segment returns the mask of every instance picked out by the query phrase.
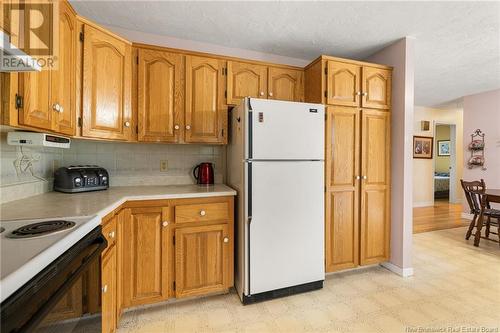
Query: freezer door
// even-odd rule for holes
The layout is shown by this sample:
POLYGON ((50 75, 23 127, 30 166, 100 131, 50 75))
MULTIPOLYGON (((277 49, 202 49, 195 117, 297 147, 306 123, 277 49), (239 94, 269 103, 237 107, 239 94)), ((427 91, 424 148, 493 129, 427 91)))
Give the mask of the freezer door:
POLYGON ((282 161, 267 161, 265 162, 252 162, 250 171, 251 187, 251 200, 249 213, 252 217, 249 229, 249 263, 250 269, 249 287, 250 295, 320 280, 324 280, 324 229, 323 162, 303 161, 286 162, 282 161))
POLYGON ((251 112, 248 113, 249 118, 249 140, 247 144, 251 145, 246 158, 262 160, 324 160, 324 106, 319 104, 313 104, 257 99, 250 99, 251 112))

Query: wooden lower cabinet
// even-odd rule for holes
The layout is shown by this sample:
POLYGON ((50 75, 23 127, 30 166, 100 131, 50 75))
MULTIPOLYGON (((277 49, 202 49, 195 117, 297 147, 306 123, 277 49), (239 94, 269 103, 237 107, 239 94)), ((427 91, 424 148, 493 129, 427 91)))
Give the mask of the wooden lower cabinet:
POLYGON ((336 106, 328 106, 327 111, 326 138, 326 192, 325 205, 326 209, 325 232, 325 268, 327 273, 385 261, 389 260, 390 223, 390 112, 384 111, 336 106))
POLYGON ((80 278, 72 287, 67 293, 66 291, 66 296, 57 303, 55 307, 51 310, 50 314, 47 319, 47 321, 58 321, 68 319, 81 317, 83 313, 83 302, 82 295, 83 291, 82 284, 82 278, 80 278))
POLYGON ((360 247, 360 264, 364 265, 387 261, 389 257, 390 231, 390 172, 391 168, 390 151, 391 130, 390 119, 390 113, 383 111, 363 109, 362 116, 361 170, 362 178, 361 186, 360 247))
POLYGON ((101 297, 102 325, 102 333, 108 333, 115 332, 116 328, 116 320, 117 292, 116 283, 117 279, 116 270, 116 246, 113 246, 106 251, 101 260, 101 284, 102 288, 101 297))
POLYGON ((176 267, 176 298, 205 294, 213 292, 226 290, 231 287, 231 274, 230 251, 232 251, 232 237, 229 233, 229 229, 226 223, 214 225, 192 227, 178 228, 175 233, 176 243, 175 247, 176 267))
POLYGON ((122 222, 123 244, 121 257, 122 263, 122 283, 122 303, 124 307, 156 302, 166 300, 169 296, 169 255, 171 251, 172 241, 170 234, 169 206, 143 207, 137 206, 123 210, 125 215, 122 222))

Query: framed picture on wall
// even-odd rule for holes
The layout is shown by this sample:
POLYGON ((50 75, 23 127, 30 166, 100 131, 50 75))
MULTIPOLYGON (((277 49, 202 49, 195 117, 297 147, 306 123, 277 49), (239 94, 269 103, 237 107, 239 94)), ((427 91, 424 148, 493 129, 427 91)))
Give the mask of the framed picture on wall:
POLYGON ((413 136, 413 158, 430 159, 432 159, 433 155, 433 137, 413 136))
POLYGON ((437 140, 438 156, 450 156, 450 141, 448 140, 439 140, 438 142, 437 140))

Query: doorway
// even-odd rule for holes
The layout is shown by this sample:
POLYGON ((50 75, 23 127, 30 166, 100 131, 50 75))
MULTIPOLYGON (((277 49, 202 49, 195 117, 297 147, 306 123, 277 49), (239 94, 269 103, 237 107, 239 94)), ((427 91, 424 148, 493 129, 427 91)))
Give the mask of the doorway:
POLYGON ((452 204, 457 203, 456 156, 456 125, 444 123, 434 122, 434 141, 435 155, 433 161, 433 185, 434 203, 437 204, 451 203, 452 204))

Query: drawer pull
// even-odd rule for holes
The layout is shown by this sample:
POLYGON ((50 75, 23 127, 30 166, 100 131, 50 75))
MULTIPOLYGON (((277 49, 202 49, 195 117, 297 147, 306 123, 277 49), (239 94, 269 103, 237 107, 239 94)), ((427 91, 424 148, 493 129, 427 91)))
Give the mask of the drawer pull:
POLYGON ((163 227, 167 227, 169 225, 168 221, 163 221, 165 222, 162 222, 163 227))
POLYGON ((107 284, 106 286, 105 284, 102 288, 102 293, 106 293, 108 288, 107 284))
POLYGON ((225 242, 223 243, 228 243, 229 242, 229 238, 228 237, 224 237, 223 241, 225 242))
POLYGON ((206 215, 206 211, 205 210, 201 210, 200 212, 200 216, 205 216, 206 215))
POLYGON ((108 234, 109 238, 115 238, 115 231, 113 231, 108 234))

